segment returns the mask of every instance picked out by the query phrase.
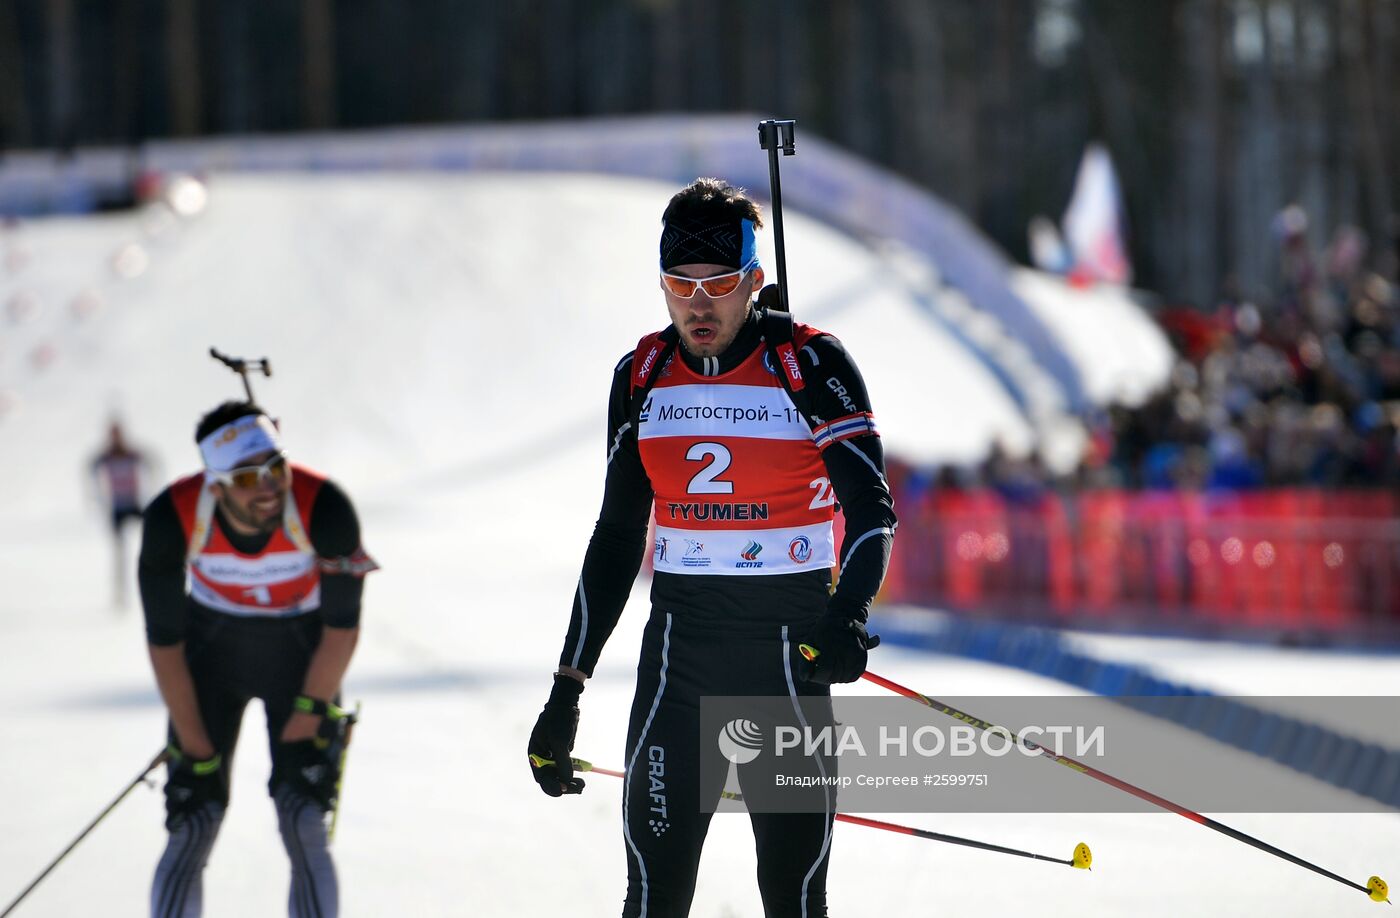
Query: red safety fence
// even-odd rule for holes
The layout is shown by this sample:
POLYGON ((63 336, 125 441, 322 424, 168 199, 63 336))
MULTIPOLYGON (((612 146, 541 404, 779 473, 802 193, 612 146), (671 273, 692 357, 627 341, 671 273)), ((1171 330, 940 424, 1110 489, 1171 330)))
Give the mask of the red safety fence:
POLYGON ((1096 620, 1240 630, 1366 631, 1400 628, 1400 503, 1390 491, 1345 492, 1292 489, 1229 493, 1093 491, 1068 496, 1048 493, 1012 501, 988 489, 914 488, 895 484, 900 526, 883 599, 977 612, 1030 614, 1079 623, 1096 620))

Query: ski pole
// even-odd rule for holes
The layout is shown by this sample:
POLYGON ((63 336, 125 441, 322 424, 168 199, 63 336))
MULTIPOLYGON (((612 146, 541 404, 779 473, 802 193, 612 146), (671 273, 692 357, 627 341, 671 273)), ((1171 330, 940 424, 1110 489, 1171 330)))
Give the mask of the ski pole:
POLYGON ((0 918, 7 918, 14 910, 101 821, 139 784, 143 782, 151 772, 168 760, 170 756, 168 749, 163 749, 144 769, 84 830, 0 913, 0 918))
POLYGON ((1067 860, 993 844, 853 815, 837 814, 836 819, 840 821, 952 844, 1066 865, 1079 869, 1091 869, 1092 855, 1088 845, 1082 842, 1076 845, 1072 857, 1067 860))
MULTIPOLYGON (((1071 858, 1063 859, 965 838, 853 815, 838 813, 834 817, 836 821, 917 837, 929 840, 1066 865, 1079 869, 1090 869, 1093 855, 1088 845, 1082 842, 1077 845, 1071 858)), ((575 771, 596 773, 624 779, 626 775, 620 771, 598 767, 585 760, 570 757, 575 771)), ((532 754, 529 757, 533 767, 555 764, 553 760, 532 754)), ((743 802, 742 794, 723 790, 721 798, 743 802)))
POLYGON ((769 157, 770 182, 778 291, 782 311, 790 312, 786 271, 779 165, 779 148, 785 156, 795 155, 794 120, 765 120, 758 123, 758 129, 761 149, 768 151, 769 157))
MULTIPOLYGON (((917 692, 881 676, 867 671, 860 677, 881 687, 984 731, 995 729, 1006 732, 1012 740, 1054 762, 1058 763, 1227 836, 1364 893, 1376 902, 1388 902, 1388 884, 1378 876, 1372 876, 1364 886, 1254 837, 1127 782, 1028 740, 1022 740, 1010 731, 917 692)), ((818 650, 803 643, 798 650, 809 661, 818 657, 818 650)))
POLYGON ((215 348, 210 347, 210 356, 219 361, 239 375, 242 380, 248 402, 253 403, 255 401, 248 376, 251 371, 260 371, 264 377, 270 377, 272 373, 269 360, 265 357, 254 360, 242 358, 233 358, 221 353, 215 348))
POLYGON ((338 822, 341 800, 341 795, 349 749, 354 727, 357 723, 360 715, 361 704, 357 699, 354 709, 348 712, 341 711, 341 715, 344 720, 344 734, 343 745, 340 751, 336 784, 335 805, 331 812, 331 818, 327 836, 327 844, 333 843, 338 822))

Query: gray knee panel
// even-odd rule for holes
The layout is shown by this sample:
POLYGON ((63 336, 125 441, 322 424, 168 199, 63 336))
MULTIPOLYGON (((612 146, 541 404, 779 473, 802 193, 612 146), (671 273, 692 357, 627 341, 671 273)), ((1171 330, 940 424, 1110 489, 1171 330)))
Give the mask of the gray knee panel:
POLYGON ((299 794, 286 785, 280 785, 274 797, 280 831, 291 865, 291 883, 288 908, 291 918, 334 918, 338 913, 338 885, 334 864, 329 850, 324 812, 315 801, 299 794))
POLYGON ((151 918, 199 918, 202 912, 202 875, 224 814, 224 806, 212 801, 189 813, 169 835, 167 846, 157 867, 151 893, 151 918))

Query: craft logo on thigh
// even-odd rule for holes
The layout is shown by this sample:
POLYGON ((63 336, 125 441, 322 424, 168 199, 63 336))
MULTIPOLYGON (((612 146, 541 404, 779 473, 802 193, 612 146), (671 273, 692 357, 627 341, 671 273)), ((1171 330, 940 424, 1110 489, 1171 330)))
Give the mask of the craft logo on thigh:
POLYGON ((667 805, 665 777, 665 753, 663 747, 653 745, 648 748, 648 773, 650 784, 649 796, 652 802, 650 809, 652 816, 647 823, 657 837, 664 834, 670 827, 667 805))

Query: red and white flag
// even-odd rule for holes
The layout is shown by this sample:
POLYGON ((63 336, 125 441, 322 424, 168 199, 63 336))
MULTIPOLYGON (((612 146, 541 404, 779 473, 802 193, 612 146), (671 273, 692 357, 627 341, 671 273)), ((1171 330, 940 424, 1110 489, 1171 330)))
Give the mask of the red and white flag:
POLYGON ((1127 257, 1123 236, 1124 217, 1121 190, 1108 151, 1097 142, 1087 147, 1080 164, 1072 197, 1063 219, 1064 236, 1072 255, 1071 280, 1081 282, 1104 282, 1127 285, 1132 281, 1132 269, 1127 257))

